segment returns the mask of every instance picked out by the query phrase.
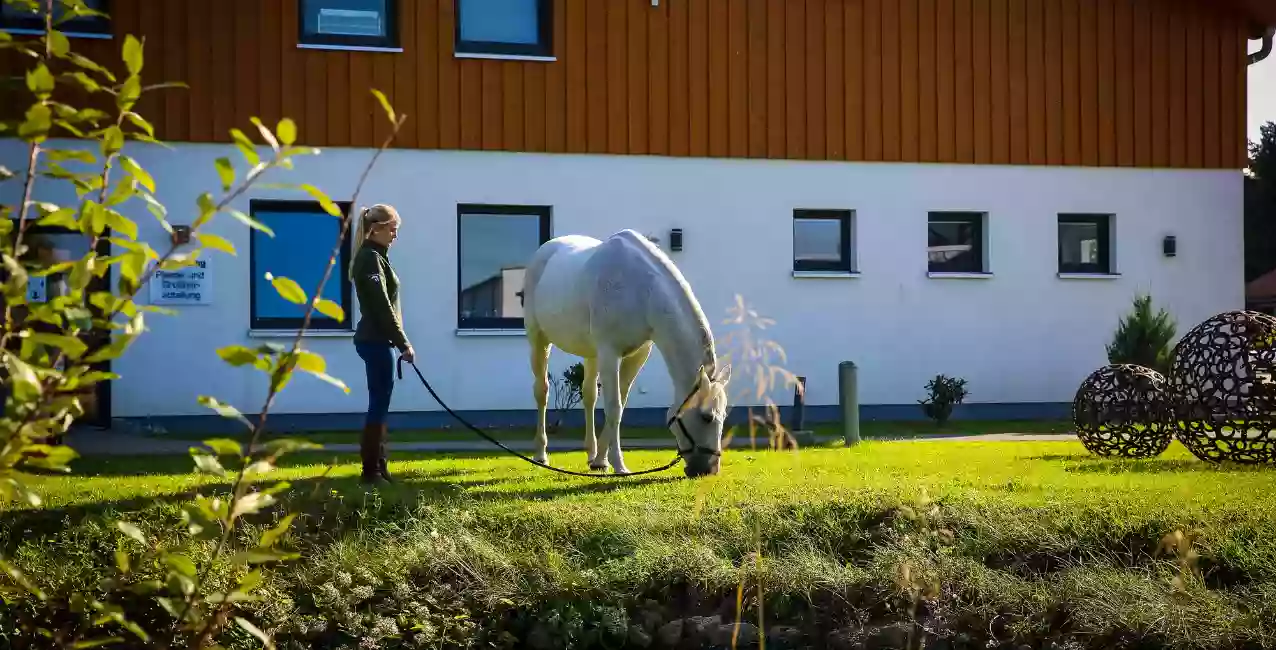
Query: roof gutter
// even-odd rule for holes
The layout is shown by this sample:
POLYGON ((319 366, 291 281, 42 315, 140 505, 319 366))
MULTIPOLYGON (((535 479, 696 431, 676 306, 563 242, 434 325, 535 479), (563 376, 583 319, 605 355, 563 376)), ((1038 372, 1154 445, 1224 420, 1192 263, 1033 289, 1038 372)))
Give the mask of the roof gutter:
POLYGON ((1264 60, 1271 54, 1273 47, 1273 37, 1276 32, 1276 27, 1268 27, 1264 32, 1261 38, 1262 42, 1261 48, 1257 52, 1249 53, 1247 65, 1251 66, 1264 60))

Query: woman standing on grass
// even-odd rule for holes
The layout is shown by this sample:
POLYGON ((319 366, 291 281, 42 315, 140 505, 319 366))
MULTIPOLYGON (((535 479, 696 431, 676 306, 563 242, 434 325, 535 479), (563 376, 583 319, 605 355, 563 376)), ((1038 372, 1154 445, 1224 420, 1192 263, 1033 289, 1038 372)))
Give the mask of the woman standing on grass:
POLYGON ((360 443, 362 463, 361 482, 379 484, 391 481, 386 458, 387 419, 394 383, 394 362, 392 349, 397 349, 405 361, 413 362, 414 351, 404 331, 399 296, 399 280, 388 260, 388 252, 397 235, 401 222, 400 216, 391 205, 378 204, 361 211, 355 235, 356 252, 351 267, 351 277, 358 296, 360 317, 353 339, 356 350, 365 363, 369 396, 368 409, 360 443))

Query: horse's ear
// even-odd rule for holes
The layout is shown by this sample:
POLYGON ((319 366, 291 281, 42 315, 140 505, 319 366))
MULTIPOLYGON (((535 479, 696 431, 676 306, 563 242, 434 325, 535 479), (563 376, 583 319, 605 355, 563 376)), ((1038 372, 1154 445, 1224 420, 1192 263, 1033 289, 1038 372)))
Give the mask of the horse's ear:
POLYGON ((720 365, 715 373, 714 380, 717 384, 725 385, 729 383, 731 378, 732 368, 731 363, 720 365))

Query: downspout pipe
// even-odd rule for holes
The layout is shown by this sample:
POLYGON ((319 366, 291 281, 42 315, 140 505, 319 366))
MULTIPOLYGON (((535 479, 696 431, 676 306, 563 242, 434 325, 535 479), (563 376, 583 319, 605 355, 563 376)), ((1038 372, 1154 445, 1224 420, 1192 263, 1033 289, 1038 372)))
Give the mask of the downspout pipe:
POLYGON ((1271 53, 1273 48, 1273 37, 1276 32, 1276 27, 1268 27, 1262 35, 1262 44, 1260 49, 1256 52, 1250 53, 1248 57, 1248 65, 1251 66, 1266 59, 1271 53))

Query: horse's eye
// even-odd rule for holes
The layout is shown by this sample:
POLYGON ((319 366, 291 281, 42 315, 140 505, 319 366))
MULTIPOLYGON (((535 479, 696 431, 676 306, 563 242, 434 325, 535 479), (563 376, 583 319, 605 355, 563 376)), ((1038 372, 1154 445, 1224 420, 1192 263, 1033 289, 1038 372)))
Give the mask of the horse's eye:
POLYGON ((706 424, 710 424, 714 421, 714 417, 712 413, 701 413, 702 418, 706 424))

